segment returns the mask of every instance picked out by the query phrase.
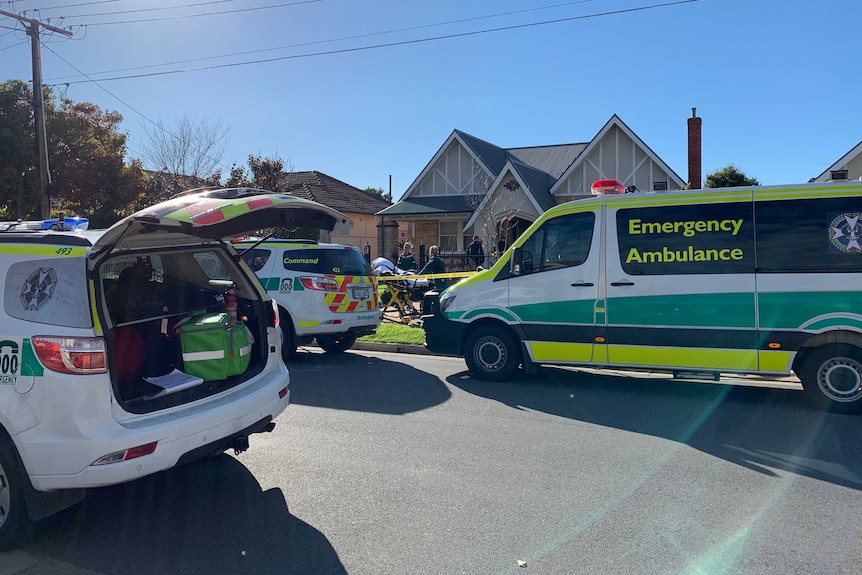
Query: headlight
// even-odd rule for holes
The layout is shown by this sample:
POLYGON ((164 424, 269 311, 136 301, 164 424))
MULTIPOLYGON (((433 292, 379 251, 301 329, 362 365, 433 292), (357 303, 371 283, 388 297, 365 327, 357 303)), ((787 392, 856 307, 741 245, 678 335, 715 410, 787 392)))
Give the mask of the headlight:
POLYGON ((440 306, 440 311, 445 312, 451 305, 454 301, 456 294, 449 291, 442 295, 439 302, 440 306))

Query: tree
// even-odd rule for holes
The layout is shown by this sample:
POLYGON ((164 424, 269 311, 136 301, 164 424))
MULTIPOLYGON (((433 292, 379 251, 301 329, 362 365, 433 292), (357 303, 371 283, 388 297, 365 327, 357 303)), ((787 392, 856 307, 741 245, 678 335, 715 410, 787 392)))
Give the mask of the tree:
MULTIPOLYGON (((44 87, 44 98, 49 166, 55 193, 59 196, 61 210, 86 216, 99 225, 106 225, 129 213, 134 203, 144 192, 144 171, 139 161, 125 162, 126 136, 118 131, 123 116, 116 112, 103 111, 96 105, 64 98, 58 103, 51 89, 44 87)), ((31 105, 32 91, 26 81, 10 80, 0 83, 0 211, 7 217, 37 218, 41 216, 42 193, 38 168, 39 160, 35 145, 35 124, 31 105)))
POLYGON ((144 158, 155 170, 162 171, 174 176, 183 176, 197 178, 201 181, 211 179, 217 172, 220 180, 220 165, 229 141, 227 129, 223 127, 220 120, 214 123, 203 119, 195 120, 185 113, 171 128, 167 127, 161 117, 152 125, 143 125, 148 140, 143 144, 144 158))
POLYGON ((32 98, 32 91, 27 83, 21 80, 0 81, 0 212, 4 218, 29 217, 31 210, 38 207, 41 197, 39 193, 40 181, 38 169, 39 161, 35 145, 33 108, 31 104, 32 98))
POLYGON ((372 194, 381 198, 385 200, 389 200, 388 196, 385 192, 383 188, 368 187, 363 190, 367 193, 372 194))
POLYGON ((115 220, 131 213, 132 208, 145 193, 145 178, 143 166, 138 159, 126 165, 124 158, 126 154, 126 135, 118 131, 123 118, 119 112, 103 111, 94 104, 86 102, 75 102, 63 97, 58 108, 48 111, 46 118, 50 164, 56 191, 60 198, 61 210, 66 211, 71 210, 83 215, 110 220, 115 220))
POLYGON ((729 165, 711 174, 707 175, 704 188, 740 187, 760 185, 760 181, 755 178, 746 175, 733 164, 729 165))

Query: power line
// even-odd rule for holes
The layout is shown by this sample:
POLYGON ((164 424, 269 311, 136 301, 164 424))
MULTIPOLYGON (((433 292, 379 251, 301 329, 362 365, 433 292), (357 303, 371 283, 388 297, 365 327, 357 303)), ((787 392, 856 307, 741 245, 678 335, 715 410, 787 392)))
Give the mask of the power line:
MULTIPOLYGON (((701 0, 676 0, 676 1, 613 11, 535 22, 432 37, 350 48, 286 56, 233 63, 148 73, 101 78, 102 82, 107 81, 139 78, 234 67, 318 56, 339 54, 391 47, 424 43, 461 37, 468 37, 497 32, 541 26, 553 24, 623 14, 696 2, 701 0)), ((65 83, 70 85, 87 82, 80 80, 65 83)))
POLYGON ((0 51, 2 51, 27 43, 27 42, 26 38, 25 40, 19 42, 15 44, 1 48, 0 47, 0 51))
POLYGON ((33 10, 39 11, 43 11, 59 9, 92 5, 110 3, 117 2, 121 0, 98 0, 96 1, 86 2, 82 3, 57 6, 35 9, 33 10))
MULTIPOLYGON (((113 93, 83 72, 48 46, 43 44, 44 47, 80 74, 88 78, 94 84, 115 99, 137 114, 142 118, 155 126, 160 130, 177 139, 181 139, 158 123, 154 121, 113 93)), ((220 165, 229 170, 230 168, 219 160, 207 156, 209 159, 214 160, 220 165)))
POLYGON ((97 13, 68 16, 68 18, 80 18, 98 16, 115 15, 135 13, 177 9, 188 8, 206 5, 218 4, 238 1, 236 0, 210 0, 203 2, 174 6, 147 8, 121 11, 97 13))
MULTIPOLYGON (((414 26, 391 30, 374 32, 323 40, 312 41, 289 45, 238 52, 234 53, 168 62, 163 63, 95 72, 90 73, 96 75, 107 74, 195 62, 232 57, 264 52, 274 51, 320 44, 371 37, 443 26, 506 16, 591 2, 597 0, 575 0, 569 2, 499 13, 414 26)), ((53 81, 79 77, 77 76, 62 76, 49 79, 53 81)))
MULTIPOLYGON (((230 14, 286 7, 321 2, 324 0, 302 0, 297 1, 257 7, 206 13, 179 16, 131 20, 108 22, 87 23, 86 26, 95 26, 119 24, 138 23, 160 21, 184 19, 208 16, 230 14)), ((75 18, 73 15, 68 18, 75 18)))

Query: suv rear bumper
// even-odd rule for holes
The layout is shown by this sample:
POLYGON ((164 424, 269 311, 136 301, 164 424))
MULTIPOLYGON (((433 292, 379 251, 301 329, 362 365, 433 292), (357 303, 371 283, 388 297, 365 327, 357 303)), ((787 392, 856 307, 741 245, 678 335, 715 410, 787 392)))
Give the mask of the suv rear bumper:
POLYGON ((277 369, 267 369, 254 381, 204 401, 124 421, 85 421, 70 429, 59 430, 42 423, 14 438, 17 444, 32 447, 21 454, 33 487, 39 491, 106 486, 126 482, 174 467, 179 463, 210 452, 223 441, 246 433, 261 430, 287 407, 289 400, 289 379, 284 364, 277 369), (100 457, 158 441, 155 452, 134 459, 101 465, 93 465, 100 457), (286 390, 284 397, 278 397, 281 390, 286 390))
POLYGON ((312 326, 294 326, 295 334, 299 337, 303 337, 312 338, 318 335, 334 335, 347 334, 354 335, 358 337, 373 334, 380 325, 384 313, 380 309, 371 311, 361 315, 375 316, 371 319, 355 320, 357 319, 345 320, 339 324, 320 323, 312 326))

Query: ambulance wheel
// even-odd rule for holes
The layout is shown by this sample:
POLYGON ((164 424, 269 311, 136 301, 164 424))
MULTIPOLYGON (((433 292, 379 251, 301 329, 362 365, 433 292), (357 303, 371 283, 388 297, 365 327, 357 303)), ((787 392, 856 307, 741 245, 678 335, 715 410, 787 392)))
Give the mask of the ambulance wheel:
POLYGON ((812 351, 805 360, 800 374, 804 391, 810 400, 820 407, 834 411, 862 413, 862 349, 850 344, 835 343, 822 346, 812 351))
POLYGON ((295 357, 297 347, 295 334, 293 327, 293 321, 289 314, 286 310, 279 308, 279 321, 282 331, 283 339, 281 352, 283 361, 287 363, 295 357))
POLYGON ((521 362, 521 355, 517 340, 507 328, 487 325, 478 328, 469 335, 465 344, 465 360, 470 371, 473 375, 480 379, 492 381, 502 381, 510 378, 515 372, 521 362))
POLYGON ((356 336, 348 334, 339 334, 341 335, 317 336, 317 343, 326 353, 342 353, 352 347, 356 340, 356 336))
POLYGON ((33 525, 28 516, 25 501, 24 491, 26 487, 23 475, 24 471, 11 441, 0 428, 0 551, 11 549, 25 542, 33 534, 33 525))

